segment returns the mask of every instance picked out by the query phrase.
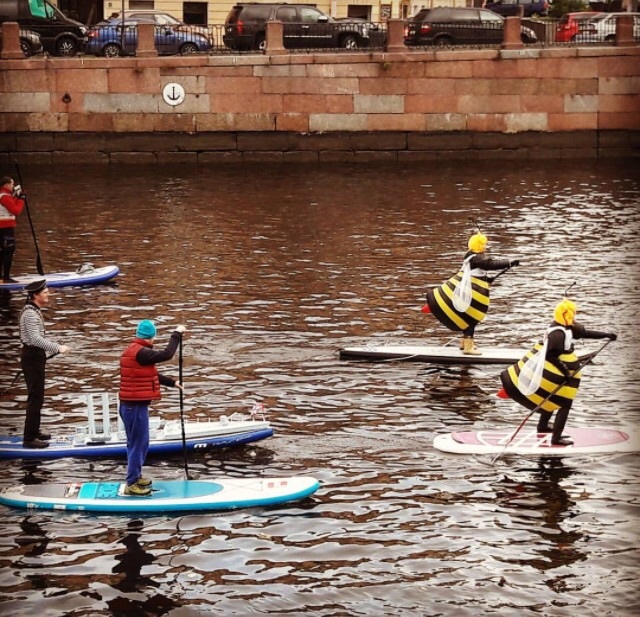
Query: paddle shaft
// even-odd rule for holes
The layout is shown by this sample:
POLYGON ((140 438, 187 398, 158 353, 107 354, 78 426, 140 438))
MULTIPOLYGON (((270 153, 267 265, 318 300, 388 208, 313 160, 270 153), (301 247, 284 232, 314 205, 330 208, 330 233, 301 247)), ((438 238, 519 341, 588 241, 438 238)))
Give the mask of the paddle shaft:
POLYGON ((575 375, 594 359, 611 341, 609 338, 599 349, 579 364, 568 376, 531 411, 523 420, 500 452, 491 460, 492 466, 498 458, 500 458, 505 451, 515 438, 524 425, 531 417, 537 411, 567 383, 569 379, 575 375))
MULTIPOLYGON (((10 385, 6 388, 0 392, 0 396, 4 395, 5 394, 13 387, 20 376, 23 372, 21 368, 15 375, 10 385)), ((46 360, 49 360, 59 354, 57 352, 45 357, 46 360)))
MULTIPOLYGON (((37 271, 40 276, 44 276, 44 270, 41 259, 37 238, 30 211, 26 194, 23 191, 22 198, 24 201, 27 215, 32 234, 36 252, 36 265, 37 271)), ((17 161, 14 161, 15 166, 18 177, 19 183, 22 188, 24 187, 19 164, 17 161)))
POLYGON ((184 466, 186 481, 190 479, 189 474, 187 456, 186 439, 184 415, 183 368, 183 334, 180 332, 179 351, 179 381, 181 386, 179 389, 180 415, 184 466))

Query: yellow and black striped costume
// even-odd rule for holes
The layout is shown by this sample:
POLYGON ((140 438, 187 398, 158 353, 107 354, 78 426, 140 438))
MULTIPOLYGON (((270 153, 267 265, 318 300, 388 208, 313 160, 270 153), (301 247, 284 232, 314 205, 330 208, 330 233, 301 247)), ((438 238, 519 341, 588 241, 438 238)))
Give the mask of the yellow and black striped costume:
POLYGON ((453 331, 465 331, 483 321, 488 311, 490 303, 490 282, 484 270, 500 270, 510 267, 510 260, 498 260, 487 257, 483 254, 475 254, 470 251, 465 256, 465 260, 473 255, 470 263, 471 269, 472 300, 468 309, 463 313, 456 310, 453 304, 453 295, 456 288, 461 282, 463 275, 462 269, 443 284, 427 292, 427 304, 434 317, 449 329, 453 331), (478 271, 483 274, 478 276, 478 271))
MULTIPOLYGON (((504 388, 509 397, 531 411, 541 405, 538 410, 551 413, 557 409, 570 407, 577 393, 580 382, 581 375, 579 371, 568 379, 560 368, 548 360, 545 361, 542 379, 539 387, 532 395, 524 396, 517 386, 520 373, 525 362, 535 353, 544 347, 541 343, 537 343, 523 358, 503 371, 500 376, 504 388)), ((556 358, 571 372, 578 367, 578 358, 572 349, 561 354, 556 358)))

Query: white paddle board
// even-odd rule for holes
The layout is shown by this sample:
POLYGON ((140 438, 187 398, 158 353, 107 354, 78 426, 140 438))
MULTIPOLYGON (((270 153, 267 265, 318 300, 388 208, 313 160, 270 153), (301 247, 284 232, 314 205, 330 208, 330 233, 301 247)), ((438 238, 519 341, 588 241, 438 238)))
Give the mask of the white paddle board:
POLYGON ((563 434, 569 437, 575 442, 571 445, 551 445, 551 433, 540 434, 535 431, 522 429, 505 449, 515 430, 485 430, 448 433, 436 436, 433 443, 435 448, 444 452, 460 454, 496 454, 501 453, 551 455, 567 455, 630 452, 640 451, 640 436, 632 431, 606 427, 594 427, 590 428, 566 428, 563 434))
POLYGON ((116 266, 105 266, 100 268, 86 267, 81 267, 76 271, 49 273, 13 277, 16 282, 0 283, 0 290, 15 291, 19 291, 32 282, 44 279, 46 279, 48 288, 58 288, 72 286, 81 286, 96 285, 108 282, 119 274, 119 268, 116 266))
POLYGON ((319 482, 311 477, 283 477, 279 478, 226 478, 214 480, 188 480, 154 481, 151 496, 129 496, 124 494, 125 484, 118 482, 97 482, 58 484, 20 485, 5 488, 0 493, 0 503, 8 506, 31 509, 62 510, 113 513, 131 513, 208 510, 209 511, 274 505, 303 499, 313 494, 319 487, 319 482))

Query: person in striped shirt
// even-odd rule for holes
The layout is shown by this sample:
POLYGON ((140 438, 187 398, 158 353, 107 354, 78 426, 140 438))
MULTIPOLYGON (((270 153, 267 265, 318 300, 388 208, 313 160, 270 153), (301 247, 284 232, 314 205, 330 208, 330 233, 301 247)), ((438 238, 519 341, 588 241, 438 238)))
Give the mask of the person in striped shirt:
POLYGON ((25 287, 28 297, 19 319, 19 331, 22 344, 21 365, 25 379, 28 393, 23 440, 23 446, 27 448, 43 448, 48 447, 48 440, 52 436, 41 431, 40 427, 41 419, 41 411, 44 401, 45 377, 45 370, 47 357, 67 352, 69 348, 65 345, 58 344, 45 337, 45 325, 41 310, 49 304, 49 292, 45 278, 31 283, 25 287))

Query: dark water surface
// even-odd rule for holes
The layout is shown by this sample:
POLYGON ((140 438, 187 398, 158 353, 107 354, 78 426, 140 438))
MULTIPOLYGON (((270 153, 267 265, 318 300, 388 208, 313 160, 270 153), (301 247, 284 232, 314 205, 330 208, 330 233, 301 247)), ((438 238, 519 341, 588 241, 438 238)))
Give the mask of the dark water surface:
MULTIPOLYGON (((160 346, 177 323, 188 325, 185 346, 186 413, 191 418, 248 410, 256 400, 264 403, 277 434, 255 446, 190 457, 192 476, 315 475, 323 485, 314 498, 289 506, 222 513, 141 517, 19 511, 0 507, 0 615, 24 616, 170 615, 457 616, 617 616, 638 614, 640 465, 636 453, 551 459, 507 456, 490 465, 490 457, 445 455, 432 448, 433 435, 465 427, 516 427, 526 414, 512 402, 497 399, 499 366, 434 372, 424 364, 340 362, 337 352, 344 345, 368 342, 449 341, 450 333, 419 311, 427 288, 447 278, 460 264, 473 216, 490 238, 492 253, 523 260, 494 286, 492 310, 477 334, 478 344, 526 345, 540 336, 565 288, 574 281, 580 320, 596 329, 615 330, 621 335, 587 370, 569 422, 573 425, 637 426, 640 419, 639 333, 640 191, 636 162, 541 161, 534 164, 497 162, 399 168, 277 167, 61 169, 22 169, 46 270, 70 270, 85 262, 122 267, 116 285, 55 291, 47 317, 49 336, 72 347, 72 352, 50 362, 44 427, 71 430, 84 419, 78 393, 116 389, 118 357, 142 317, 157 320, 160 346)), ((124 460, 67 460, 41 462, 3 461, 0 485, 125 478, 124 460)), ((18 369, 17 321, 23 294, 1 297, 0 384, 4 388, 18 369)), ((22 432, 25 389, 22 381, 0 398, 2 431, 22 432)), ((22 217, 14 275, 34 271, 35 258, 26 217, 22 217)), ((156 480, 183 477, 182 459, 150 459, 147 471, 156 480)), ((167 418, 178 418, 178 394, 170 390, 153 410, 167 418)), ((175 360, 164 371, 177 375, 175 360)))

